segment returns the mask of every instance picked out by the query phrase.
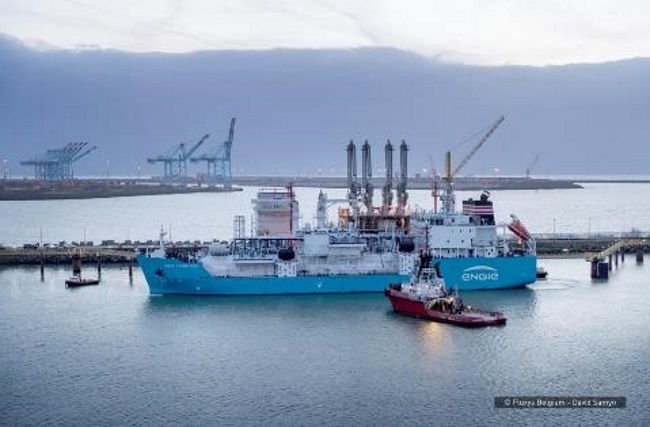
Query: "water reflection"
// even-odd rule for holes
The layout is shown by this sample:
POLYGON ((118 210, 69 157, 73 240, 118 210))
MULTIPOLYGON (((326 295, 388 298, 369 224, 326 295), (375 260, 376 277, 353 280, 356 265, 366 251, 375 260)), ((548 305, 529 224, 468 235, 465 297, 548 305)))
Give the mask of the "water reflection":
POLYGON ((149 296, 144 303, 143 312, 147 315, 163 315, 171 311, 178 313, 212 312, 216 315, 232 313, 239 313, 243 316, 248 315, 272 315, 281 314, 288 318, 299 318, 337 315, 342 318, 355 317, 371 314, 381 315, 387 308, 387 302, 382 294, 344 294, 340 295, 295 295, 273 296, 199 296, 179 295, 149 296))
POLYGON ((460 293, 466 305, 472 305, 482 309, 504 312, 508 320, 525 317, 532 317, 536 310, 538 302, 538 297, 535 291, 528 288, 520 288, 520 289, 489 291, 468 291, 460 293))

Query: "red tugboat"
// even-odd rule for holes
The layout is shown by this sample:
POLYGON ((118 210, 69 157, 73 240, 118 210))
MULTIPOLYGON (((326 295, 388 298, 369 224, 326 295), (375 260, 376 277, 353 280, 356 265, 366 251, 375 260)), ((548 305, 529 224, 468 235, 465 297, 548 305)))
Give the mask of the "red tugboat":
POLYGON ((388 297, 395 312, 424 319, 463 326, 473 327, 503 325, 507 322, 504 314, 500 312, 485 311, 469 306, 465 306, 457 292, 450 292, 446 289, 437 264, 433 268, 425 267, 430 265, 433 256, 427 254, 422 254, 420 262, 420 269, 415 279, 405 283, 390 284, 384 293, 388 297))

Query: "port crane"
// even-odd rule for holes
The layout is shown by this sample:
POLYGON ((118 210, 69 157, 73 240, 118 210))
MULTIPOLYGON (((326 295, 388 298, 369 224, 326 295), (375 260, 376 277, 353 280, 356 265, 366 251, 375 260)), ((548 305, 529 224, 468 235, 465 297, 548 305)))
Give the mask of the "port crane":
POLYGON ((457 166, 453 172, 454 173, 449 174, 449 168, 447 171, 447 179, 450 179, 458 173, 467 163, 481 147, 485 143, 501 124, 505 120, 505 116, 502 116, 492 124, 489 129, 472 149, 461 161, 457 166))
POLYGON ((225 188, 230 188, 232 180, 231 154, 235 128, 236 118, 232 117, 230 124, 228 138, 219 146, 213 150, 196 157, 190 159, 193 164, 204 160, 207 164, 207 182, 209 186, 214 186, 221 183, 225 188))
POLYGON ((446 173, 444 178, 445 186, 443 193, 440 197, 443 205, 443 211, 446 213, 451 213, 455 212, 455 197, 453 193, 453 179, 456 175, 468 162, 497 129, 505 119, 505 117, 501 116, 493 123, 485 134, 481 138, 478 142, 462 160, 452 172, 451 163, 451 152, 447 150, 445 161, 445 165, 446 173))
POLYGON ((190 157, 204 142, 210 135, 206 134, 189 148, 187 148, 186 144, 182 143, 172 149, 166 153, 153 157, 147 159, 148 163, 162 162, 164 167, 163 181, 170 182, 179 178, 187 178, 187 161, 190 157))
POLYGON ((19 163, 22 165, 34 166, 36 180, 53 181, 57 181, 73 179, 73 170, 72 165, 77 161, 86 156, 96 149, 98 146, 92 146, 87 148, 88 142, 71 142, 61 148, 48 150, 41 156, 28 160, 19 163))
POLYGON ((526 169, 525 176, 528 180, 530 178, 530 174, 535 166, 536 166, 539 160, 539 154, 537 154, 532 161, 528 167, 526 169))

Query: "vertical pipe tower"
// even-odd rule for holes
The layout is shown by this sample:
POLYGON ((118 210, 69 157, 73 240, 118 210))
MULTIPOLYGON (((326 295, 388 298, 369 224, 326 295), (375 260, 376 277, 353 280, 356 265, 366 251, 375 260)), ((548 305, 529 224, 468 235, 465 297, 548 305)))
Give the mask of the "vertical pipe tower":
POLYGON ((366 139, 362 147, 362 186, 364 191, 363 200, 367 210, 367 214, 371 214, 373 211, 373 186, 371 181, 372 179, 371 154, 371 147, 366 139))
POLYGON ((392 167, 393 163, 393 147, 389 139, 385 146, 385 158, 386 176, 386 180, 385 184, 383 188, 382 197, 382 214, 388 214, 393 201, 392 184, 392 179, 393 171, 392 167))
POLYGON ((398 209, 400 214, 404 212, 404 209, 407 203, 408 198, 407 187, 408 165, 407 159, 408 153, 408 146, 403 139, 400 148, 400 181, 398 185, 397 192, 398 209))
POLYGON ((348 200, 353 212, 354 217, 356 218, 358 211, 358 205, 359 187, 357 179, 357 169, 356 146, 351 139, 346 149, 347 153, 347 169, 348 191, 348 200))

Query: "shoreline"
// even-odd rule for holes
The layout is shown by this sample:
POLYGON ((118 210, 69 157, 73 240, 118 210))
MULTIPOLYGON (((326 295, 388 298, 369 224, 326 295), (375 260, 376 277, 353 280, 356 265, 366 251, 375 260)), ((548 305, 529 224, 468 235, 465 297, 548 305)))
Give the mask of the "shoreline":
MULTIPOLYGON (((208 186, 203 182, 192 179, 177 183, 170 184, 151 179, 76 179, 69 181, 45 182, 29 179, 11 179, 0 181, 0 201, 53 200, 107 198, 177 194, 242 191, 244 186, 271 187, 285 187, 290 184, 296 187, 337 188, 348 188, 347 177, 261 176, 241 176, 232 178, 233 187, 215 186, 208 186)), ((459 190, 519 190, 568 189, 583 188, 576 181, 559 179, 515 177, 461 177, 454 180, 454 189, 459 190)), ((407 180, 407 190, 431 190, 433 183, 429 177, 412 177, 407 180)), ((372 178, 371 183, 377 188, 383 187, 385 178, 372 178)), ((397 185, 397 178, 392 184, 397 185)))

